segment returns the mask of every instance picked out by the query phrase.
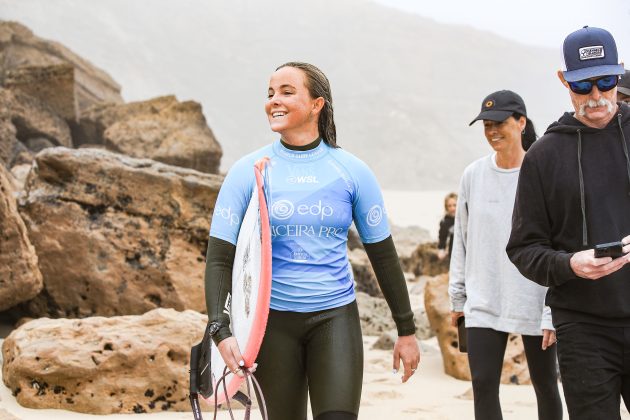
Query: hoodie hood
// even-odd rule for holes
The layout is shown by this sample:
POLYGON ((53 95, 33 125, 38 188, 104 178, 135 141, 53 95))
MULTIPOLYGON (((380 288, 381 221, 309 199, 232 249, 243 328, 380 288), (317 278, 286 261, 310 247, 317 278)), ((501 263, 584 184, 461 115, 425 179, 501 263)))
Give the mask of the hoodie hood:
POLYGON ((545 133, 576 133, 578 144, 577 151, 578 169, 580 189, 580 199, 582 218, 582 244, 585 248, 588 243, 588 238, 586 208, 586 199, 584 191, 584 179, 582 167, 582 133, 597 133, 606 130, 615 130, 621 143, 620 147, 625 155, 628 181, 630 190, 630 158, 627 141, 623 128, 630 123, 630 108, 626 103, 618 103, 618 108, 614 116, 604 128, 600 129, 584 125, 583 123, 576 119, 573 112, 565 112, 560 119, 549 126, 545 133))
MULTIPOLYGON (((578 129, 585 133, 593 133, 602 129, 600 129, 587 126, 575 118, 575 112, 565 112, 559 119, 551 124, 547 129, 545 133, 577 133, 578 129)), ((620 102, 614 117, 610 121, 603 129, 607 129, 619 127, 620 122, 622 127, 630 122, 630 106, 624 102, 620 102)))

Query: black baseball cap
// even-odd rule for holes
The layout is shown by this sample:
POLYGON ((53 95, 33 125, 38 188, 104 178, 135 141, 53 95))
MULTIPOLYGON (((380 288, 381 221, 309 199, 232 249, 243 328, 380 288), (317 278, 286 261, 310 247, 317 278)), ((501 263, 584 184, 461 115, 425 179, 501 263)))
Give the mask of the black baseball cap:
POLYGON ((490 94, 483 100, 480 114, 468 125, 470 125, 479 120, 489 120, 499 122, 501 122, 516 113, 527 116, 525 104, 521 96, 510 90, 502 90, 490 94))

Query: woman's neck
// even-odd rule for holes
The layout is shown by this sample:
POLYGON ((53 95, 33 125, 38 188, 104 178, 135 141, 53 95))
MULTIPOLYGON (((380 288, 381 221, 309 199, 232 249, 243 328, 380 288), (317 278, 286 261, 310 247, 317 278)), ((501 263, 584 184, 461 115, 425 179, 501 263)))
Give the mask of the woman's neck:
POLYGON ((309 144, 320 137, 318 128, 315 124, 313 127, 309 127, 306 129, 302 128, 296 132, 281 132, 281 140, 285 143, 292 146, 304 146, 309 144))
POLYGON ((512 149, 503 150, 496 153, 496 165, 500 168, 504 169, 508 169, 519 168, 522 164, 525 154, 525 152, 522 147, 516 147, 512 149))
POLYGON ((281 138, 281 144, 286 148, 291 150, 302 151, 314 149, 321 143, 321 139, 319 136, 318 138, 311 142, 302 146, 297 146, 287 143, 281 138))

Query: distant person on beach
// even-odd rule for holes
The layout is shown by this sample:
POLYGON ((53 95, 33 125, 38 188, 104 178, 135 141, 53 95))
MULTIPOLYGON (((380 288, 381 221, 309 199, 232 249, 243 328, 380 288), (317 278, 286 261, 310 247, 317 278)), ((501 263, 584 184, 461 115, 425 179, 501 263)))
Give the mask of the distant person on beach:
POLYGON ((272 234, 272 279, 270 309, 267 327, 258 358, 256 372, 271 420, 307 419, 307 403, 309 396, 313 420, 355 420, 358 416, 363 378, 363 344, 352 271, 347 254, 348 228, 354 223, 396 324, 398 337, 394 346, 392 366, 395 374, 403 366, 402 382, 406 382, 418 368, 420 355, 407 287, 391 234, 380 188, 373 173, 365 163, 338 146, 329 81, 322 71, 309 63, 291 62, 280 66, 270 75, 265 110, 271 130, 280 135, 274 142, 242 158, 233 165, 222 184, 216 203, 210 232, 205 280, 208 317, 214 333, 213 338, 226 364, 234 374, 243 375, 244 364, 236 338, 232 336, 228 315, 224 308, 229 308, 236 239, 254 186, 254 163, 268 157, 267 172, 270 181, 265 183, 272 234))
POLYGON ((546 302, 551 309, 558 342, 557 350, 564 394, 571 419, 620 419, 620 394, 630 409, 630 266, 625 266, 630 260, 630 158, 630 108, 626 103, 616 104, 617 83, 625 68, 619 63, 615 40, 607 30, 593 27, 585 27, 568 35, 564 41, 563 52, 566 70, 556 72, 568 92, 575 112, 567 112, 552 124, 526 155, 522 165, 514 209, 511 235, 507 247, 508 256, 526 277, 541 285, 549 287, 546 302), (594 249, 598 244, 618 243, 604 247, 602 257, 597 257, 594 249))
POLYGON ((445 215, 440 222, 438 240, 438 257, 441 261, 447 257, 450 258, 452 252, 453 240, 453 234, 455 215, 457 203, 457 193, 452 192, 447 194, 444 200, 445 215))
POLYGON ((624 74, 621 78, 617 87, 617 102, 621 102, 630 103, 630 70, 625 70, 624 74))
POLYGON ((493 153, 470 164, 463 173, 455 218, 453 247, 450 265, 449 284, 452 324, 456 326, 460 318, 464 317, 467 339, 467 351, 473 386, 475 420, 497 420, 502 418, 499 394, 500 377, 509 333, 521 334, 529 370, 538 403, 538 418, 542 420, 562 419, 562 405, 557 384, 555 338, 549 309, 544 306, 546 288, 527 281, 508 259, 505 250, 511 227, 511 218, 519 171, 526 152, 536 139, 535 129, 527 114, 523 99, 513 91, 503 90, 489 95, 483 100, 480 113, 470 124, 483 119, 484 133, 493 153))

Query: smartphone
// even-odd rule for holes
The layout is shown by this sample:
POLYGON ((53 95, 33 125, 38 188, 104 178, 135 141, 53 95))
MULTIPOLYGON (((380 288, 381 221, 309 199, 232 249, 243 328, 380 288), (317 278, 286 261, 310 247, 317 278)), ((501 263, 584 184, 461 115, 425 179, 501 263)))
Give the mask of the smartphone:
POLYGON ((465 318, 466 317, 462 316, 457 319, 458 337, 458 347, 460 352, 465 353, 467 352, 467 342, 465 322, 465 318))
POLYGON ((619 241, 620 242, 615 242, 600 244, 596 245, 594 249, 594 256, 597 258, 607 257, 618 258, 624 255, 623 250, 623 243, 619 241))

